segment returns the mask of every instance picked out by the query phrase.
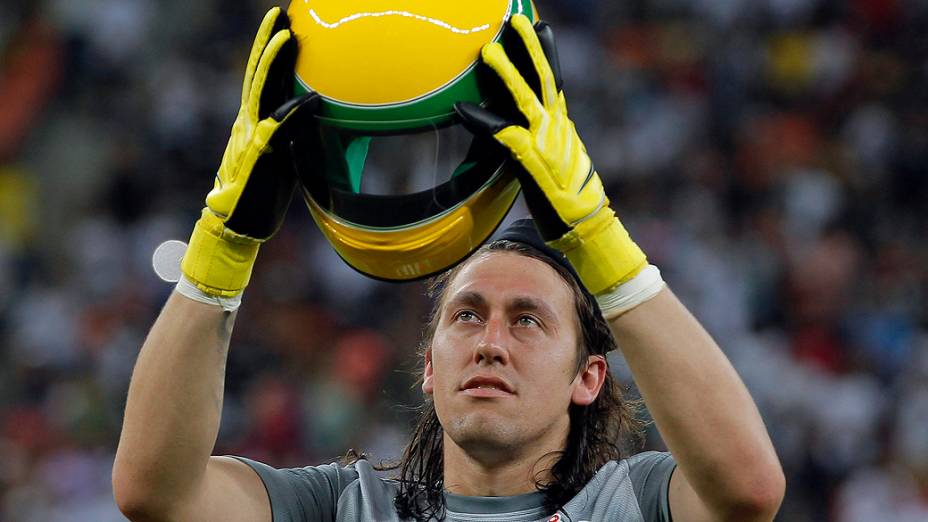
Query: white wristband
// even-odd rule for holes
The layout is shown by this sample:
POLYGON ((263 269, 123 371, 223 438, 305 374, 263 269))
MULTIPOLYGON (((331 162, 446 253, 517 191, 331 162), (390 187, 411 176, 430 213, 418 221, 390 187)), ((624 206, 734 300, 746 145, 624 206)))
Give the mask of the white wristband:
POLYGON ((655 265, 649 265, 636 276, 630 280, 602 294, 595 296, 605 319, 611 320, 656 296, 664 288, 665 283, 661 276, 660 270, 655 265))
POLYGON ((177 292, 186 297, 195 301, 211 305, 220 306, 225 312, 232 312, 237 310, 241 306, 243 292, 233 297, 218 297, 207 294, 201 290, 185 276, 181 275, 176 286, 177 292))

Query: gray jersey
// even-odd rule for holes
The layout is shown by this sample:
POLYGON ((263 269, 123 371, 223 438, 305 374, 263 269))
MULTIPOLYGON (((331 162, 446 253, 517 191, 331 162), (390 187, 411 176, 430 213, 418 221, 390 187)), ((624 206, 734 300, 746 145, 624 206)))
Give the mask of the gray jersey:
MULTIPOLYGON (((470 497, 445 493, 447 522, 584 522, 669 522, 668 487, 675 463, 669 453, 647 452, 619 461, 612 461, 603 466, 583 489, 556 514, 546 513, 542 505, 543 499, 540 492, 508 497, 470 497)), ((345 468, 334 464, 294 469, 276 469, 248 459, 240 459, 257 471, 266 486, 271 504, 274 522, 401 522, 392 503, 399 489, 396 482, 378 477, 368 462, 363 460, 345 468)))

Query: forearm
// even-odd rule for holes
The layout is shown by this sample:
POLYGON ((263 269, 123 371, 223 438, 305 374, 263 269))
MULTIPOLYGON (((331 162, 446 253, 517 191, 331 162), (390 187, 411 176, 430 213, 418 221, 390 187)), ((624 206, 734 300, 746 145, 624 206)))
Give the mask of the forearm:
POLYGON ((610 322, 612 330, 627 361, 643 398, 664 440, 676 459, 679 467, 695 491, 707 505, 721 508, 746 500, 760 502, 768 494, 777 495, 769 489, 782 489, 782 471, 763 422, 749 393, 726 357, 710 336, 669 290, 664 288, 656 297, 610 322))
MULTIPOLYGON (((199 486, 214 446, 218 431, 222 404, 225 365, 235 313, 223 312, 221 308, 195 302, 174 292, 170 297, 142 347, 129 388, 124 421, 114 466, 114 490, 118 503, 131 509, 152 502, 172 502, 191 497, 199 486)), ((169 509, 170 505, 158 505, 155 509, 169 509)))

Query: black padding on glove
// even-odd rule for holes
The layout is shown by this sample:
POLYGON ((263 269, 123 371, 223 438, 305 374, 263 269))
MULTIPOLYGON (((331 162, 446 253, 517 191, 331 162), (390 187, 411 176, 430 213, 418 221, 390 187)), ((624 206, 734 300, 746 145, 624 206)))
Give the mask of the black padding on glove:
MULTIPOLYGON (((290 40, 285 43, 276 56, 268 71, 268 75, 262 90, 258 114, 259 119, 263 119, 269 116, 288 100, 292 98, 294 93, 294 71, 298 49, 295 36, 291 34, 290 40)), ((290 25, 286 12, 281 11, 275 22, 272 37, 282 30, 289 29, 290 25)), ((276 118, 279 122, 281 118, 276 118)))
MULTIPOLYGON (((491 69, 489 73, 496 82, 484 78, 484 87, 490 89, 491 95, 486 109, 469 102, 457 102, 454 107, 463 125, 477 135, 494 135, 510 125, 528 126, 527 122, 516 106, 504 84, 491 69)), ((517 161, 512 161, 512 168, 520 182, 526 203, 544 240, 551 241, 562 238, 571 228, 563 222, 544 194, 532 178, 517 161)), ((523 41, 511 26, 507 26, 503 38, 503 43, 506 54, 540 100, 542 99, 540 80, 523 41)), ((563 84, 553 30, 546 22, 539 22, 534 25, 540 43, 551 68, 558 91, 562 89, 563 84)))
POLYGON ((571 230, 568 224, 564 223, 548 199, 532 177, 523 167, 517 175, 521 185, 523 196, 542 238, 546 241, 553 241, 561 238, 571 230))
POLYGON ((464 126, 473 133, 480 136, 489 134, 492 135, 514 124, 512 122, 473 103, 467 102, 456 102, 453 107, 460 118, 464 126))
POLYGON ((259 157, 237 204, 233 213, 226 222, 227 227, 237 233, 257 239, 266 239, 276 233, 283 221, 297 183, 297 178, 290 149, 294 130, 309 124, 308 120, 312 118, 319 106, 319 94, 310 93, 301 97, 288 101, 275 112, 275 120, 279 112, 282 118, 292 112, 286 122, 278 128, 270 144, 270 149, 259 157))
POLYGON ((541 21, 534 26, 544 53, 547 59, 555 80, 555 84, 558 91, 563 91, 563 78, 561 72, 554 33, 550 25, 545 22, 541 21))

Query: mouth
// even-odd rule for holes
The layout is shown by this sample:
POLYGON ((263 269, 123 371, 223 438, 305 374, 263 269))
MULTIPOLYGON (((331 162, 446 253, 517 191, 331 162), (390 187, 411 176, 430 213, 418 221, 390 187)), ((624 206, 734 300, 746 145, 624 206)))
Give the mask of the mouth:
POLYGON ((461 393, 471 397, 484 398, 508 397, 515 395, 513 388, 506 382, 498 377, 486 376, 475 376, 465 381, 461 388, 461 393))

